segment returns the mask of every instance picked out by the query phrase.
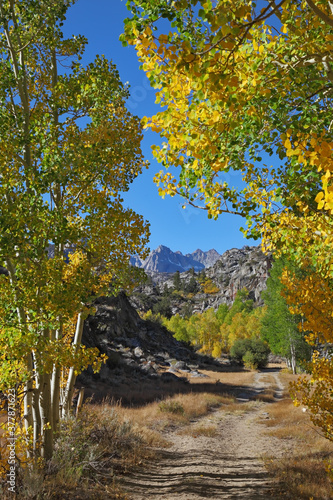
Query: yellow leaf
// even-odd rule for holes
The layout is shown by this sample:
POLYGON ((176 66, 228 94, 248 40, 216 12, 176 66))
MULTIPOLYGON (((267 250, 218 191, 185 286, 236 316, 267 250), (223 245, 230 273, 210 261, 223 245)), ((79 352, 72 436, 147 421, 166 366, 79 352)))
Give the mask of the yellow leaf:
POLYGON ((285 146, 287 150, 290 150, 292 147, 291 143, 289 139, 288 139, 284 142, 284 146, 285 146))
POLYGON ((323 192, 319 192, 316 197, 315 200, 315 201, 318 205, 318 210, 322 209, 324 205, 324 200, 323 202, 324 194, 323 192))
MULTIPOLYGON (((157 132, 158 133, 162 131, 162 128, 155 124, 151 124, 150 127, 150 128, 153 132, 157 132)), ((145 128, 148 126, 143 127, 145 128)))

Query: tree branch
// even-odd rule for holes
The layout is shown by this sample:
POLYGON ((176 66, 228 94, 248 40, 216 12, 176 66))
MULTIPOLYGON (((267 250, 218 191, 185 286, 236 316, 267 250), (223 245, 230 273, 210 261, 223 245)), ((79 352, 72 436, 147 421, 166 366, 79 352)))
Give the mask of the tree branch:
POLYGON ((312 11, 321 19, 327 24, 332 27, 333 27, 333 19, 332 19, 320 9, 317 7, 315 3, 311 0, 306 0, 306 2, 312 11))

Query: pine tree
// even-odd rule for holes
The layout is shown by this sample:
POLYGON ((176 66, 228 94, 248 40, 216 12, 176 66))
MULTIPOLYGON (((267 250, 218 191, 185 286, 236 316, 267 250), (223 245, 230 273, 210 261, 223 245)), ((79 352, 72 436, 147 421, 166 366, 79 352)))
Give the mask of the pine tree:
POLYGON ((174 273, 173 284, 176 291, 180 291, 182 285, 180 277, 180 272, 178 271, 176 271, 175 275, 174 273))
POLYGON ((192 275, 188 283, 189 284, 186 284, 184 288, 187 293, 194 293, 198 291, 198 284, 196 278, 192 275))

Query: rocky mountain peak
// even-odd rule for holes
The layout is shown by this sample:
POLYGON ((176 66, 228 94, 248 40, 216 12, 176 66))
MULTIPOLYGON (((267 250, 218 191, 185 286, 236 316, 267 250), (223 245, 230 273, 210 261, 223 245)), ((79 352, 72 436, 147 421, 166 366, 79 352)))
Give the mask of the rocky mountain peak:
POLYGON ((143 261, 136 257, 131 257, 131 265, 144 268, 148 272, 171 273, 178 272, 185 272, 192 268, 197 272, 214 264, 220 256, 216 250, 210 250, 206 252, 198 249, 195 252, 184 255, 179 251, 174 252, 169 248, 163 245, 159 245, 156 249, 151 252, 147 258, 143 261))

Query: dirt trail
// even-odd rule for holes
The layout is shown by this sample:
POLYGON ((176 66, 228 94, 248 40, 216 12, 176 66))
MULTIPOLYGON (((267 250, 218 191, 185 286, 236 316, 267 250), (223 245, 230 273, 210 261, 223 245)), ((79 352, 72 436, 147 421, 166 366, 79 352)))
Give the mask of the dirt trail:
MULTIPOLYGON (((167 438, 173 445, 166 450, 161 450, 155 463, 145 470, 141 470, 123 478, 122 485, 131 500, 163 499, 168 500, 195 500, 203 498, 214 499, 239 499, 252 500, 281 498, 275 490, 274 486, 265 469, 262 458, 264 455, 283 456, 284 450, 281 446, 281 441, 276 438, 264 435, 265 427, 259 420, 268 418, 269 403, 260 403, 247 412, 228 412, 220 409, 199 420, 201 425, 216 425, 217 435, 213 437, 194 436, 178 434, 179 430, 168 433, 167 438)), ((277 398, 282 396, 283 387, 277 371, 268 370, 256 374, 252 391, 259 393, 273 385, 277 392, 277 398)), ((250 398, 243 392, 239 397, 239 401, 246 402, 250 398)))

